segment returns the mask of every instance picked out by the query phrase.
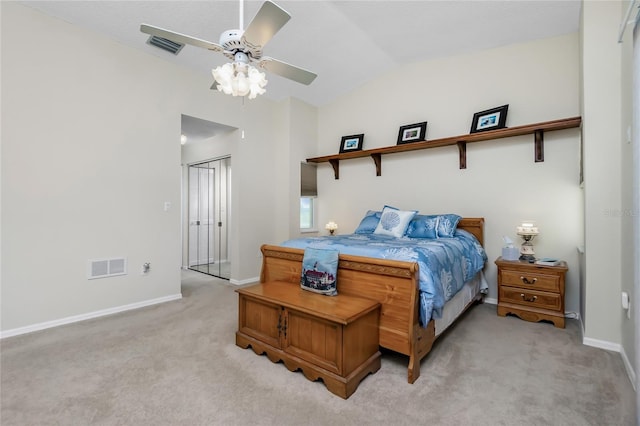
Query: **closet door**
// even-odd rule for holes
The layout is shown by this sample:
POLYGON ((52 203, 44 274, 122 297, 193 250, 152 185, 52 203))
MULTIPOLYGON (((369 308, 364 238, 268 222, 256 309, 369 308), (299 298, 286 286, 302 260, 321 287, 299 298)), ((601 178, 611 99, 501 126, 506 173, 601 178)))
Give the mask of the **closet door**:
POLYGON ((188 245, 188 251, 189 269, 226 279, 230 278, 228 223, 230 199, 230 158, 224 158, 190 165, 188 176, 188 222, 189 226, 188 245))

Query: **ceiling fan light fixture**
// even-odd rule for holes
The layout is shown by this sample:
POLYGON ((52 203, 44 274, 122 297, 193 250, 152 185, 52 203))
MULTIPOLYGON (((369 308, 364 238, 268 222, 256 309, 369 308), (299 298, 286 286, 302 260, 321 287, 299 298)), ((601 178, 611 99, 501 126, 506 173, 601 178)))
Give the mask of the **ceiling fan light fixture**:
POLYGON ((212 74, 217 83, 217 90, 226 94, 234 96, 248 96, 249 99, 254 99, 259 95, 263 94, 267 91, 264 88, 268 82, 264 73, 260 72, 254 67, 248 64, 241 62, 235 62, 233 63, 227 63, 212 70, 212 74))

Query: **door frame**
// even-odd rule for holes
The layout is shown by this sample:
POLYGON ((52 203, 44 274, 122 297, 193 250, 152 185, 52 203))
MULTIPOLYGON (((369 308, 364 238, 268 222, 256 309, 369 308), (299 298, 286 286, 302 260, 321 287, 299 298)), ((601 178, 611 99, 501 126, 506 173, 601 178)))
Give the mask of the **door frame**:
MULTIPOLYGON (((220 278, 229 280, 231 279, 230 264, 230 255, 231 251, 230 247, 231 241, 229 237, 230 228, 231 194, 231 183, 230 178, 231 158, 230 154, 205 160, 198 160, 190 163, 184 164, 185 172, 182 176, 187 179, 183 185, 186 195, 183 205, 184 210, 182 229, 187 233, 183 237, 183 248, 186 252, 182 258, 186 260, 184 268, 220 278), (214 230, 213 234, 218 238, 218 244, 215 249, 220 252, 220 247, 225 247, 222 249, 226 254, 225 263, 229 265, 229 273, 221 274, 219 269, 217 273, 207 272, 192 268, 190 255, 191 247, 191 174, 191 168, 200 165, 205 165, 209 163, 218 163, 227 159, 227 165, 224 169, 227 171, 227 179, 223 180, 214 176, 214 198, 213 202, 214 206, 213 218, 214 230), (224 218, 220 217, 220 211, 223 195, 225 199, 224 218), (223 226, 215 226, 219 223, 223 223, 223 226), (221 237, 224 233, 224 241, 221 241, 221 237), (223 192, 222 189, 223 183, 225 187, 223 192)), ((216 170, 216 173, 222 173, 222 167, 218 168, 216 164, 215 168, 206 167, 210 170, 216 170)), ((219 252, 218 256, 222 257, 219 252)))

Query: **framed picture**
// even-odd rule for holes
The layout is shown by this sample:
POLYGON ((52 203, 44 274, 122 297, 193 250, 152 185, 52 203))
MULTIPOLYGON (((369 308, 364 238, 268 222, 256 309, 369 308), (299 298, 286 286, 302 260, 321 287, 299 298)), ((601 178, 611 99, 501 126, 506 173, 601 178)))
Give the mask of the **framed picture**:
POLYGON ((418 123, 404 126, 400 127, 397 141, 397 145, 402 144, 416 142, 426 140, 426 132, 427 122, 418 123))
POLYGON ((473 117, 470 133, 474 133, 484 131, 500 129, 506 127, 506 121, 508 108, 508 104, 499 107, 475 113, 473 117))
POLYGON ((345 153, 354 151, 358 151, 362 150, 363 144, 364 134, 356 134, 358 135, 343 136, 341 141, 340 148, 340 153, 345 153))

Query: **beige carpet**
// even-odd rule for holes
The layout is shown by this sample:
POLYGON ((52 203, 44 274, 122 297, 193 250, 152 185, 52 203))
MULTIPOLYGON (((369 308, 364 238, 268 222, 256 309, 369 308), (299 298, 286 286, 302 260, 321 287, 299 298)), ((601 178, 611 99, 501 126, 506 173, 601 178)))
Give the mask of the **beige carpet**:
POLYGON ((634 406, 635 396, 619 354, 581 345, 578 322, 569 320, 566 329, 558 329, 549 324, 524 322, 514 317, 497 317, 494 305, 476 305, 438 341, 421 366, 423 374, 413 386, 406 382, 407 357, 384 352, 380 371, 367 377, 347 401, 329 393, 321 382, 310 382, 300 372, 290 373, 285 366, 234 345, 237 318, 237 295, 227 282, 190 271, 183 272, 183 300, 3 340, 1 344, 1 425, 302 425, 306 424, 327 425, 631 425, 636 424, 634 406))

